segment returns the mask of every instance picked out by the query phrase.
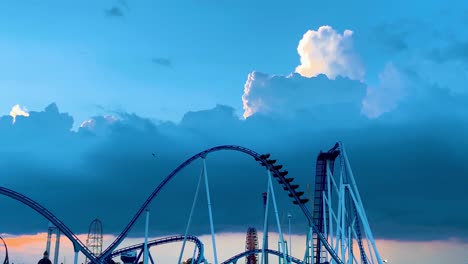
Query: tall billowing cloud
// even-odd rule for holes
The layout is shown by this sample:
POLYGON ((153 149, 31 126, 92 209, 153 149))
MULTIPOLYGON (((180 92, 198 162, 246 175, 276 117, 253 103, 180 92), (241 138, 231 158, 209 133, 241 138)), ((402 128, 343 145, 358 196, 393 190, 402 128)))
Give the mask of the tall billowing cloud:
POLYGON ((295 70, 296 72, 287 76, 281 75, 270 75, 255 71, 249 74, 245 84, 242 98, 245 118, 250 117, 255 113, 272 114, 279 116, 291 117, 299 113, 308 112, 313 115, 327 115, 332 112, 331 105, 346 104, 360 104, 364 97, 362 80, 365 72, 359 58, 353 49, 352 40, 353 31, 345 30, 343 34, 339 34, 331 26, 322 26, 317 31, 313 30, 307 31, 299 42, 297 50, 300 56, 301 64, 295 70))
POLYGON ((311 29, 305 33, 299 43, 297 50, 300 56, 301 65, 296 68, 296 72, 307 77, 314 77, 320 74, 324 74, 331 79, 335 79, 338 75, 356 80, 363 80, 365 72, 364 68, 359 58, 353 49, 352 40, 353 32, 350 30, 345 30, 343 34, 339 34, 330 26, 322 26, 316 31, 311 29))

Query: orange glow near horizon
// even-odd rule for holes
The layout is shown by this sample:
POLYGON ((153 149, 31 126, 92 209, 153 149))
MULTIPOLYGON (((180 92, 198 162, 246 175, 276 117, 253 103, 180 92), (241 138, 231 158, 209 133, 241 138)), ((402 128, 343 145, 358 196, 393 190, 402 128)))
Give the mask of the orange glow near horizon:
MULTIPOLYGON (((450 239, 442 241, 429 241, 423 242, 409 241, 387 240, 380 239, 375 242, 383 259, 388 259, 390 263, 443 263, 445 260, 452 259, 456 262, 463 259, 468 259, 468 254, 465 249, 468 244, 461 241, 450 239)), ((5 240, 8 246, 11 260, 16 263, 22 262, 27 263, 33 260, 37 261, 41 257, 46 245, 47 233, 39 233, 32 235, 6 236, 5 240)), ((226 259, 244 250, 245 237, 245 233, 221 233, 217 235, 217 244, 220 260, 226 259)), ((165 259, 169 261, 177 257, 180 251, 180 244, 163 246, 164 251, 157 247, 151 251, 158 256, 160 260, 165 259)), ((65 258, 71 260, 73 255, 73 247, 71 242, 67 238, 62 235, 60 246, 60 261, 65 258)), ((293 235, 293 255, 301 257, 305 249, 305 236, 293 235)), ((212 248, 209 234, 200 237, 205 246, 205 256, 210 259, 212 258, 212 248)), ((122 247, 143 242, 143 238, 127 238, 120 247, 122 247)), ((104 235, 104 248, 111 243, 114 238, 112 235, 104 235)), ((51 243, 51 257, 55 246, 55 238, 53 235, 51 243)), ((270 237, 271 241, 277 241, 277 234, 271 233, 270 237)), ((82 234, 78 236, 81 241, 86 242, 87 235, 82 234)), ((263 234, 259 231, 259 238, 263 234)), ((80 259, 84 257, 80 254, 80 259)))

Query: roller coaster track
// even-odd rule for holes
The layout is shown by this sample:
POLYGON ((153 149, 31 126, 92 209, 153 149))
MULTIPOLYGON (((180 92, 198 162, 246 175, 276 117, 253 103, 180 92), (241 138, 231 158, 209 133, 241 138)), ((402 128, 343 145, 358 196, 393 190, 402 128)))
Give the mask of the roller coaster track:
POLYGON ((9 264, 8 248, 6 244, 6 243, 2 237, 0 237, 0 239, 4 245, 5 251, 5 257, 3 263, 4 264, 9 264))
MULTIPOLYGON (((255 250, 251 250, 240 253, 221 263, 222 264, 228 264, 235 263, 240 259, 247 256, 260 253, 262 252, 262 249, 253 249, 255 250)), ((296 258, 289 255, 285 255, 288 261, 288 263, 304 264, 305 263, 301 260, 296 258)), ((275 250, 269 249, 265 249, 265 253, 271 254, 274 255, 281 257, 283 256, 283 253, 275 250)))
MULTIPOLYGON (((181 235, 182 236, 176 236, 166 237, 149 241, 148 242, 148 247, 156 246, 171 243, 183 241, 185 236, 181 235)), ((187 236, 187 241, 189 241, 194 242, 198 249, 197 254, 197 255, 194 261, 195 264, 201 263, 204 259, 204 247, 202 242, 195 236, 187 236)), ((119 249, 111 253, 111 258, 116 257, 126 252, 138 249, 143 249, 144 245, 144 243, 140 243, 142 244, 138 244, 119 249)))
POLYGON ((244 147, 233 145, 223 145, 208 149, 197 154, 188 159, 180 165, 165 178, 157 187, 143 204, 129 223, 125 228, 106 250, 99 256, 98 260, 101 262, 109 256, 123 240, 141 215, 149 204, 176 174, 199 158, 204 159, 210 153, 224 150, 228 150, 241 152, 251 156, 263 166, 265 166, 279 182, 283 184, 285 190, 289 192, 289 196, 295 200, 308 220, 309 224, 317 234, 322 243, 335 261, 339 264, 344 264, 330 245, 327 240, 318 229, 312 221, 312 214, 308 209, 301 201, 296 192, 288 181, 286 181, 284 176, 280 174, 279 170, 275 168, 272 164, 268 163, 266 158, 254 151, 244 147))
POLYGON ((268 163, 267 157, 247 148, 234 145, 223 145, 208 149, 197 154, 188 159, 180 165, 165 178, 157 187, 143 204, 129 223, 107 249, 97 258, 91 252, 78 238, 75 234, 55 216, 45 208, 31 199, 23 195, 6 188, 0 187, 0 194, 8 196, 28 206, 46 218, 51 222, 68 238, 72 241, 76 251, 80 251, 93 263, 100 264, 110 257, 112 253, 125 238, 130 230, 147 207, 151 202, 176 174, 199 158, 205 159, 209 153, 226 150, 241 152, 252 157, 263 166, 270 170, 273 177, 277 178, 278 182, 283 185, 283 189, 289 193, 289 197, 293 198, 295 202, 301 209, 307 219, 309 224, 317 235, 320 240, 337 264, 344 264, 327 240, 318 229, 313 222, 313 218, 311 213, 296 192, 295 189, 280 171, 272 164, 268 163))
POLYGON ((44 207, 26 196, 12 190, 0 186, 0 194, 10 197, 26 205, 37 212, 43 216, 55 225, 66 237, 72 241, 75 251, 80 251, 89 259, 95 263, 99 263, 97 259, 94 255, 66 225, 61 222, 61 220, 54 215, 48 210, 44 207))

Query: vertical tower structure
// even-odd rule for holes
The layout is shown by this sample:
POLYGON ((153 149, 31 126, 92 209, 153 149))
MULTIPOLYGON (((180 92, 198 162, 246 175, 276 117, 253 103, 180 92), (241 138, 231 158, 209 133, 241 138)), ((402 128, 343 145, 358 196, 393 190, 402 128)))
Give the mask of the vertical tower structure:
MULTIPOLYGON (((246 251, 248 251, 258 249, 258 241, 257 230, 253 227, 249 227, 247 231, 246 238, 246 251)), ((246 257, 246 264, 258 264, 258 254, 251 254, 246 257)))
POLYGON ((367 217, 345 149, 342 143, 338 142, 335 146, 328 151, 319 153, 316 160, 315 187, 313 201, 312 220, 315 227, 312 235, 308 235, 308 239, 312 239, 313 245, 313 254, 306 253, 305 262, 316 264, 328 263, 340 260, 344 263, 351 264, 380 264, 384 263, 378 251, 367 217), (314 259, 310 259, 311 254, 314 259))
MULTIPOLYGON (((314 196, 313 213, 313 217, 314 223, 318 228, 321 233, 325 233, 325 231, 329 213, 329 208, 326 206, 324 206, 324 195, 329 189, 327 178, 327 169, 331 170, 332 175, 334 170, 334 165, 335 159, 339 156, 340 152, 338 148, 338 143, 334 147, 327 152, 320 152, 317 158, 316 163, 315 188, 314 196)), ((324 252, 322 252, 321 242, 318 238, 317 234, 315 233, 313 238, 315 247, 314 253, 315 259, 315 263, 319 264, 326 261, 324 257, 324 252)))
MULTIPOLYGON (((89 227, 88 236, 87 240, 86 241, 86 245, 89 249, 95 256, 99 256, 102 252, 103 238, 102 226, 102 222, 99 219, 95 218, 91 223, 89 227)), ((88 259, 86 259, 85 263, 87 263, 88 259)))
POLYGON ((51 240, 54 233, 55 233, 56 238, 55 242, 55 246, 54 255, 53 264, 58 264, 59 253, 60 243, 60 237, 61 233, 60 230, 51 223, 49 222, 47 239, 46 248, 46 250, 49 254, 50 256, 50 250, 51 240))

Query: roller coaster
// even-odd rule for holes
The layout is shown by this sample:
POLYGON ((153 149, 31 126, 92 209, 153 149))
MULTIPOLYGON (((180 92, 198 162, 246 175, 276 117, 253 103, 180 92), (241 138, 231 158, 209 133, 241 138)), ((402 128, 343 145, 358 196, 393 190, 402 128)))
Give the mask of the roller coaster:
POLYGON ((9 264, 8 248, 6 243, 2 237, 0 237, 0 239, 4 246, 5 251, 5 255, 4 259, 3 264, 9 264))
MULTIPOLYGON (((196 193, 197 197, 201 181, 204 175, 207 195, 214 255, 213 259, 214 263, 218 264, 216 245, 211 208, 206 162, 207 155, 219 151, 237 151, 250 156, 257 162, 266 169, 268 181, 268 189, 266 212, 268 212, 270 199, 273 205, 276 217, 281 246, 279 251, 263 247, 259 249, 249 250, 236 255, 222 263, 236 263, 239 259, 255 254, 261 253, 263 262, 263 255, 268 254, 276 255, 283 259, 284 263, 299 263, 310 264, 333 263, 339 264, 362 263, 366 264, 383 263, 376 246, 343 144, 337 143, 333 148, 326 152, 321 152, 317 158, 315 181, 315 189, 311 211, 308 207, 309 199, 302 197, 305 193, 298 190, 299 185, 293 184, 294 178, 287 178, 288 171, 282 169, 283 165, 276 165, 276 160, 270 159, 270 154, 261 154, 244 147, 232 145, 224 145, 211 148, 198 153, 185 161, 174 170, 159 184, 142 205, 128 224, 116 238, 98 257, 59 219, 44 207, 26 196, 4 187, 0 187, 0 194, 15 199, 39 213, 56 226, 73 244, 75 255, 74 263, 77 263, 79 251, 92 263, 99 264, 106 263, 112 258, 127 251, 140 249, 140 257, 144 249, 144 243, 120 249, 116 249, 125 238, 147 207, 160 192, 178 173, 198 159, 203 160, 203 167, 196 193), (306 245, 306 251, 302 260, 288 255, 284 243, 279 220, 272 179, 276 179, 282 188, 300 209, 307 220, 308 226, 306 245), (353 245, 357 241, 359 250, 356 255, 353 245), (339 162, 335 162, 338 157, 339 162)), ((182 255, 186 240, 196 244, 197 256, 190 261, 194 263, 208 262, 204 255, 203 245, 196 237, 188 235, 189 228, 194 206, 191 211, 185 235, 159 239, 148 242, 148 247, 183 241, 182 255)), ((265 231, 267 220, 267 213, 265 213, 265 231)))
MULTIPOLYGON (((204 255, 204 246, 202 242, 195 236, 187 236, 181 235, 179 236, 173 236, 152 240, 148 242, 148 247, 150 247, 162 245, 177 242, 184 241, 184 240, 192 242, 196 245, 196 249, 197 254, 193 261, 195 263, 200 263, 205 262, 204 255)), ((112 258, 116 257, 124 253, 139 249, 140 252, 135 261, 138 263, 140 259, 143 252, 144 244, 145 243, 141 243, 116 250, 116 251, 112 252, 111 257, 112 258)), ((150 254, 151 262, 154 263, 154 262, 150 254)))

